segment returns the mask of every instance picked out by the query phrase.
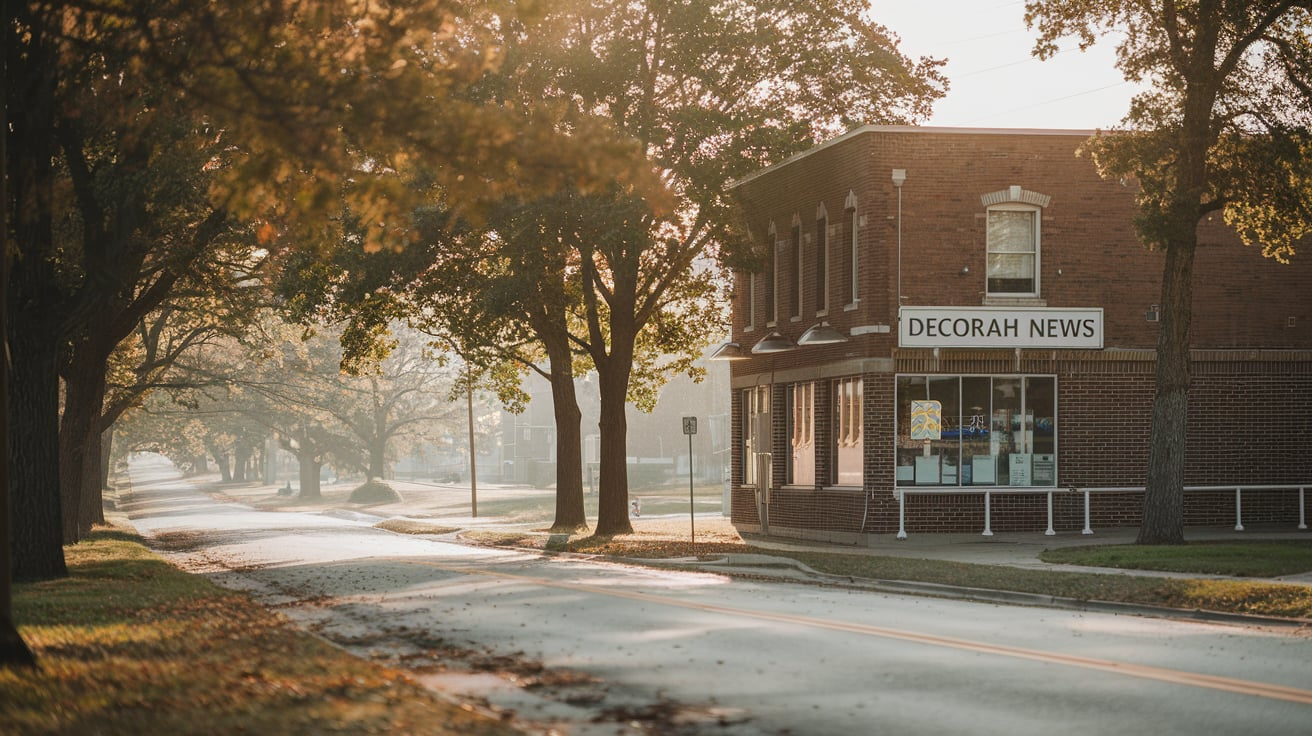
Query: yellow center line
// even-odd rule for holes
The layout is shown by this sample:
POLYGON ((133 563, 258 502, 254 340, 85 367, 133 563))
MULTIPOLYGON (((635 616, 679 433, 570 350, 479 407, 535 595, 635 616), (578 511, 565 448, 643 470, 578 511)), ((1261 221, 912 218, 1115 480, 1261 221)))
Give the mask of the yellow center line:
POLYGON ((802 615, 762 611, 665 597, 653 594, 580 583, 547 580, 538 577, 479 568, 463 568, 418 560, 406 559, 401 561, 428 566, 452 573, 484 576, 548 587, 724 615, 884 638, 1087 669, 1181 685, 1203 688, 1312 705, 1312 690, 1082 656, 982 642, 860 623, 829 620, 802 615))

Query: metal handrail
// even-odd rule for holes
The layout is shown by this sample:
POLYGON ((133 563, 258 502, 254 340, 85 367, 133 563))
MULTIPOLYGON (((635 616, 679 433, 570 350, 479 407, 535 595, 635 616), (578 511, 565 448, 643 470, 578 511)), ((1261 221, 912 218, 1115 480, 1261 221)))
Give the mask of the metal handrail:
MULTIPOLYGON (((1145 491, 1145 486, 1061 488, 990 486, 954 486, 916 487, 897 486, 893 492, 899 504, 899 528, 895 539, 903 540, 907 538, 905 527, 905 495, 909 493, 926 495, 941 494, 984 494, 985 514, 983 536, 994 536, 991 527, 991 495, 995 493, 1013 495, 1036 494, 1047 494, 1047 528, 1044 533, 1047 537, 1056 535, 1053 525, 1053 493, 1082 493, 1084 497, 1084 527, 1081 534, 1089 535, 1094 534, 1090 522, 1090 497, 1092 493, 1141 493, 1145 491)), ((1243 491, 1295 490, 1299 491, 1299 530, 1307 530, 1305 511, 1305 493, 1312 483, 1280 484, 1184 486, 1184 492, 1213 492, 1234 490, 1236 509, 1236 531, 1244 531, 1242 520, 1242 495, 1243 491)))

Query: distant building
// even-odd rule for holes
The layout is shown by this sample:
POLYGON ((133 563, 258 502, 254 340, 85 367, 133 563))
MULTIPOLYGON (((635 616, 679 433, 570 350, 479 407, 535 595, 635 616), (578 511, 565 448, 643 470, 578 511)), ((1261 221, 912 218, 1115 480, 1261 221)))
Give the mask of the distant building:
MULTIPOLYGON (((731 340, 720 356, 742 353, 732 365, 732 519, 739 529, 854 543, 897 532, 1036 531, 1047 529, 1050 497, 1055 531, 1086 529, 1085 495, 1069 489, 1090 489, 1088 521, 1094 528, 1139 524, 1142 492, 1145 479, 1151 420, 1162 257, 1141 247, 1134 229, 1134 185, 1102 178, 1077 150, 1090 132, 880 127, 863 127, 737 182, 733 188, 770 257, 762 273, 736 275, 731 340)), ((1236 525, 1236 487, 1312 484, 1312 248, 1305 247, 1292 265, 1280 265, 1243 246, 1219 218, 1202 225, 1196 267, 1186 485, 1225 487, 1186 494, 1186 524, 1236 525)), ((1242 521, 1299 523, 1299 490, 1250 488, 1242 494, 1242 521)))

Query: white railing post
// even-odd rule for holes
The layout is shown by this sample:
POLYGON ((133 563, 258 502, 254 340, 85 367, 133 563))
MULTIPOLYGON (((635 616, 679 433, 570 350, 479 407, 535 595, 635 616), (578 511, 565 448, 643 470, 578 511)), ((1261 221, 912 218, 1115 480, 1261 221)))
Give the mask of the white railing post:
POLYGON ((905 529, 905 504, 906 494, 905 490, 894 491, 898 498, 899 508, 899 528, 895 538, 898 540, 903 540, 907 539, 907 533, 905 529))
POLYGON ((1236 522, 1234 529, 1237 531, 1244 531, 1244 528, 1242 524, 1242 504, 1241 499, 1242 495, 1242 491, 1241 487, 1236 487, 1235 492, 1236 522))
POLYGON ((991 493, 986 490, 984 495, 985 507, 985 527, 982 536, 993 536, 993 533, 991 529, 991 493))
POLYGON ((1305 520, 1304 505, 1304 495, 1305 487, 1299 487, 1299 524, 1297 528, 1300 530, 1305 530, 1308 528, 1305 520))
POLYGON ((1090 524, 1090 491, 1086 488, 1084 491, 1084 527, 1081 534, 1087 535, 1091 535, 1094 533, 1090 524))
POLYGON ((1056 534, 1053 526, 1053 492, 1049 491, 1047 494, 1047 528, 1045 532, 1045 536, 1053 536, 1056 534))

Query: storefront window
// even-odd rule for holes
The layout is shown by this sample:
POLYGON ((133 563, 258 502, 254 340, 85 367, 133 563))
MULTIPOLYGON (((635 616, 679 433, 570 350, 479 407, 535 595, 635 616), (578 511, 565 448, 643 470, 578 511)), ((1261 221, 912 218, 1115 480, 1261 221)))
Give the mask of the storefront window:
POLYGON ((898 485, 1051 486, 1056 485, 1056 406, 1055 377, 985 376, 901 376, 897 383, 897 432, 896 477, 898 485), (925 431, 925 426, 937 426, 938 438, 925 431), (920 421, 913 427, 913 415, 920 413, 920 421), (926 421, 926 412, 933 412, 926 421))
POLYGON ((833 452, 834 484, 842 486, 859 486, 863 484, 863 442, 862 383, 860 378, 847 378, 834 381, 833 415, 834 419, 833 452))
POLYGON ((789 484, 811 486, 815 484, 814 383, 794 383, 788 395, 790 405, 788 415, 791 454, 789 460, 789 484))

